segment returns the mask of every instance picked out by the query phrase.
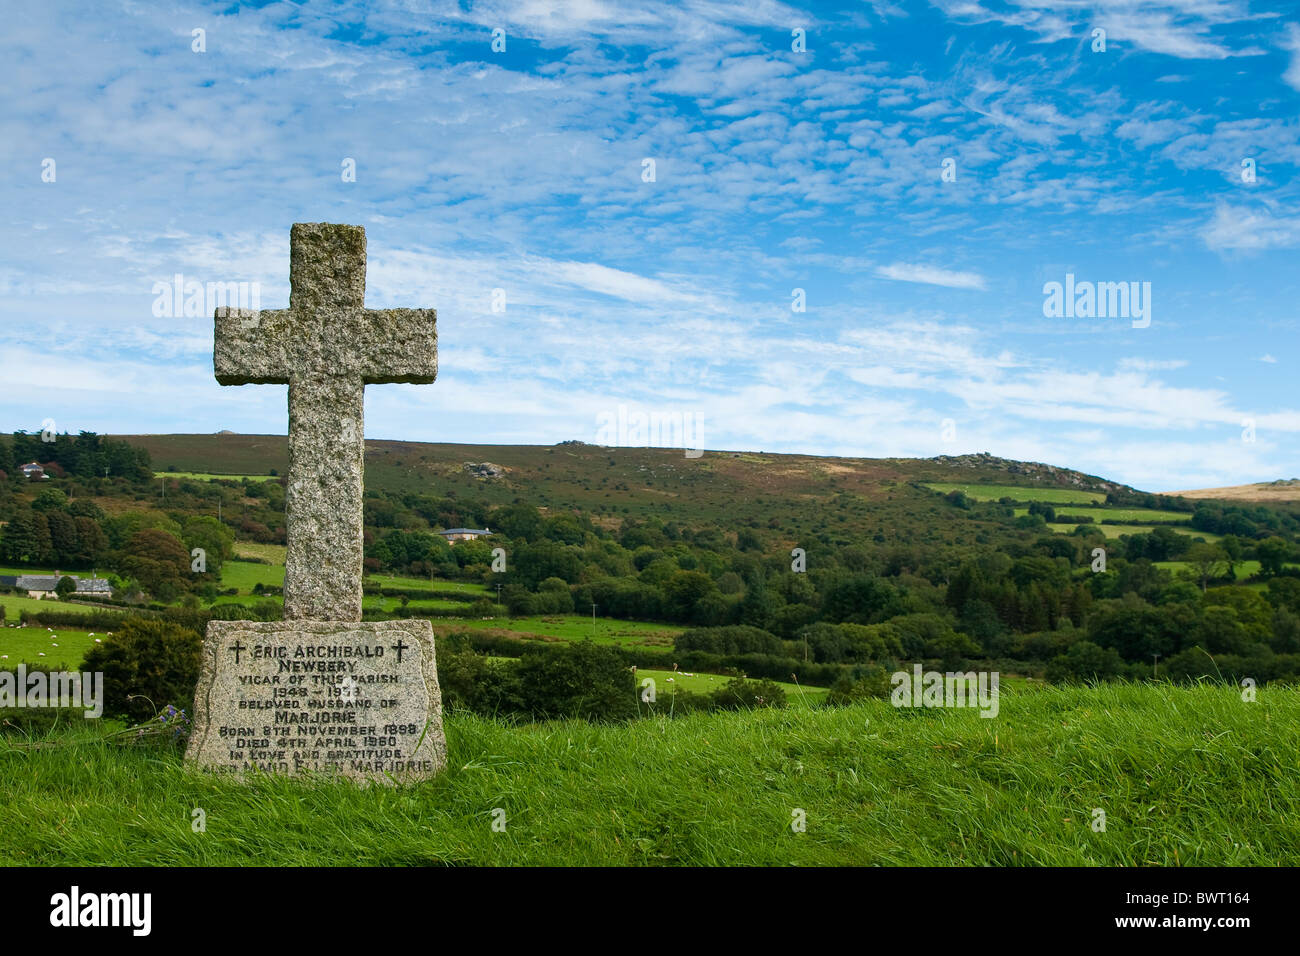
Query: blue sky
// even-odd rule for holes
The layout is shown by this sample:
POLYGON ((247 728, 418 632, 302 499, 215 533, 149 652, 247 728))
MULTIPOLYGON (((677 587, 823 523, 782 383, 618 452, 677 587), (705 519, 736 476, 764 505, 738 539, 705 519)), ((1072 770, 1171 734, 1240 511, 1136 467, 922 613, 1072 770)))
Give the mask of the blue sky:
POLYGON ((436 385, 368 388, 367 436, 408 440, 538 444, 596 439, 599 422, 618 408, 695 415, 706 447, 876 457, 987 452, 1082 469, 1156 491, 1232 484, 1300 475, 1300 390, 1296 383, 1300 233, 1300 12, 1293 3, 1034 0, 813 4, 718 0, 683 5, 533 0, 521 3, 31 4, 9 12, 0 43, 0 209, 0 427, 105 432, 282 432, 286 426, 284 386, 219 387, 212 376, 212 316, 155 316, 155 282, 259 282, 264 309, 287 305, 289 225, 297 220, 364 224, 369 239, 368 307, 437 307, 441 371, 436 385), (1128 317, 1045 317, 1044 283, 1150 282, 1150 325, 1138 329, 1128 317))

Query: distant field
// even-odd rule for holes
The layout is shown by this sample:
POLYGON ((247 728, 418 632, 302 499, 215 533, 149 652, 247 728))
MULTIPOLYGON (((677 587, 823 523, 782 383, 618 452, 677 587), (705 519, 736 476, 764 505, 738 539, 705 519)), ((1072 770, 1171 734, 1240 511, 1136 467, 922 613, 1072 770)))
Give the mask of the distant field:
MULTIPOLYGON (((1239 583, 1245 579, 1259 574, 1261 570, 1261 562, 1254 560, 1242 560, 1234 563, 1234 572, 1239 583)), ((1191 564, 1186 561, 1165 561, 1163 562, 1155 562, 1155 566, 1175 571, 1191 569, 1191 564)), ((1296 563, 1288 563, 1283 566, 1288 569, 1297 567, 1296 563)))
MULTIPOLYGON (((56 575, 56 568, 39 568, 8 566, 0 568, 0 575, 9 576, 32 575, 56 575)), ((91 570, 62 570, 60 574, 75 577, 89 578, 93 575, 91 570)), ((102 570, 98 576, 104 577, 102 570)))
POLYGON ((250 592, 257 583, 279 587, 283 585, 284 569, 283 565, 269 565, 236 560, 230 560, 223 563, 221 570, 221 587, 226 588, 239 588, 241 592, 250 592))
MULTIPOLYGON (((470 604, 463 601, 435 598, 420 598, 411 599, 405 607, 417 613, 422 610, 437 611, 456 611, 468 614, 471 608, 470 604)), ((385 597, 378 595, 365 595, 363 599, 363 609, 377 609, 387 612, 391 612, 403 606, 400 597, 385 597)))
POLYGON ((1300 480, 1295 483, 1280 484, 1264 483, 1170 492, 1168 494, 1181 496, 1191 499, 1214 499, 1228 501, 1245 501, 1261 503, 1278 503, 1300 501, 1300 480))
POLYGON ((235 543, 234 550, 236 559, 243 558, 259 558, 281 566, 285 564, 286 546, 277 544, 249 542, 240 541, 235 543))
MULTIPOLYGON (((1261 566, 1258 561, 1250 560, 1244 560, 1234 563, 1234 571, 1239 581, 1259 573, 1261 566)), ((1192 566, 1190 562, 1184 561, 1163 561, 1154 563, 1155 566, 1173 571, 1190 570, 1192 566)))
MULTIPOLYGON (((637 668, 636 679, 639 687, 641 681, 648 677, 655 681, 656 701, 662 705, 668 705, 674 687, 695 693, 710 693, 726 685, 731 678, 724 676, 699 673, 689 674, 678 671, 637 668)), ((785 691, 789 706, 821 706, 830 692, 827 688, 802 686, 787 682, 775 682, 785 691)))
POLYGON ((65 602, 54 599, 36 599, 5 594, 0 596, 0 606, 4 606, 6 619, 16 623, 19 619, 19 612, 24 610, 33 612, 40 611, 57 611, 63 613, 78 613, 89 614, 101 609, 78 604, 65 602))
POLYGON ((683 628, 654 623, 621 621, 597 617, 594 628, 591 617, 573 614, 509 618, 504 616, 488 619, 466 619, 449 622, 433 621, 435 632, 442 633, 465 629, 482 630, 522 639, 561 640, 578 640, 589 639, 598 644, 638 645, 670 652, 676 636, 682 632, 683 628))
POLYGON ((265 481, 278 480, 278 476, 265 475, 225 474, 189 472, 178 472, 161 471, 154 474, 156 478, 186 479, 204 481, 219 480, 229 480, 238 481, 245 479, 252 481, 265 481))
MULTIPOLYGON (((1157 522, 1175 524, 1189 524, 1191 516, 1184 513, 1161 511, 1157 509, 1137 508, 1122 508, 1079 506, 1056 509, 1058 516, 1091 516, 1096 524, 1108 521, 1129 524, 1157 522)), ((1013 510, 1017 517, 1027 514, 1029 509, 1017 507, 1013 510)))
POLYGON ((495 591, 491 591, 486 585, 475 582, 459 582, 440 579, 430 579, 381 574, 368 574, 364 580, 367 585, 382 587, 416 590, 425 590, 435 593, 460 593, 491 596, 495 598, 495 591))
POLYGON ((210 606, 215 607, 227 604, 234 604, 246 607, 254 607, 264 602, 269 602, 283 605, 283 597, 278 595, 262 595, 243 594, 235 596, 221 596, 210 606))
MULTIPOLYGON (((1095 523, 1084 527, 1096 528, 1101 531, 1106 538, 1118 538, 1125 535, 1153 532, 1155 525, 1103 525, 1095 523)), ((1223 536, 1218 534, 1194 530, 1187 525, 1160 525, 1178 533, 1194 538, 1202 538, 1211 543, 1219 541, 1223 536)), ((1053 531, 1066 534, 1072 533, 1078 525, 1071 523, 1054 522, 1047 525, 1053 531)))
POLYGON ((37 664, 44 666, 66 665, 68 669, 78 669, 86 652, 94 645, 96 637, 103 638, 105 633, 57 628, 50 631, 43 627, 7 627, 0 627, 0 670, 8 670, 20 663, 37 664))
POLYGON ((1016 501, 1055 504, 1102 504, 1105 500, 1105 493, 1084 491, 1073 489, 1045 488, 986 484, 928 483, 924 486, 943 495, 958 489, 975 501, 996 501, 1004 497, 1009 497, 1016 501))

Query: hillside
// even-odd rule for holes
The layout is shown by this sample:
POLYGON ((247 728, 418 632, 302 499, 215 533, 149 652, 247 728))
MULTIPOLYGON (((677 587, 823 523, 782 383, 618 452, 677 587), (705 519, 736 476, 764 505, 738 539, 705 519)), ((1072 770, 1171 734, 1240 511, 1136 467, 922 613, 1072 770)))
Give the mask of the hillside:
POLYGON ((1207 499, 1231 501, 1265 503, 1300 502, 1300 479, 1292 478, 1244 485, 1188 490, 1170 493, 1189 499, 1207 499))
MULTIPOLYGON (((544 510, 575 509, 590 513, 596 522, 613 528, 627 516, 694 522, 710 521, 783 530, 791 535, 846 530, 883 543, 902 521, 919 529, 917 543, 969 542, 978 529, 975 522, 915 521, 922 517, 938 518, 946 511, 941 499, 923 482, 1006 483, 1051 489, 1130 492, 1134 490, 1098 477, 1044 464, 1008 461, 987 454, 917 459, 838 458, 759 452, 711 451, 690 460, 679 449, 602 447, 573 441, 551 446, 504 446, 367 440, 366 447, 367 490, 471 498, 498 506, 523 500, 544 510)), ((148 451, 158 472, 240 475, 284 474, 288 466, 286 437, 216 434, 118 436, 148 451)))
MULTIPOLYGON (((605 448, 571 441, 552 446, 491 446, 368 442, 362 611, 367 620, 426 617, 471 654, 461 670, 472 677, 474 654, 517 659, 530 648, 592 642, 615 650, 625 665, 790 681, 854 694, 871 692, 870 670, 900 661, 979 662, 1006 673, 1055 680, 1100 677, 1144 679, 1156 671, 1179 679, 1251 677, 1263 682, 1300 677, 1300 514, 1296 503, 1207 502, 1150 494, 1076 471, 980 454, 922 459, 861 459, 714 451, 694 460, 667 448, 605 448), (491 539, 449 544, 435 532, 454 527, 490 528, 491 539)), ((157 614, 176 612, 196 631, 214 616, 273 621, 281 616, 286 536, 286 440, 283 436, 201 435, 141 436, 125 440, 62 436, 48 448, 37 437, 14 433, 4 458, 13 467, 39 453, 56 475, 37 484, 14 472, 0 499, 0 572, 11 575, 106 569, 127 603, 157 614), (209 566, 191 566, 196 548, 209 566)), ((13 589, 4 596, 5 615, 29 626, 7 632, 7 653, 46 656, 95 641, 92 631, 113 629, 114 617, 72 601, 58 608, 13 589)), ((496 707, 467 676, 466 694, 483 713, 496 707)), ((510 691, 499 698, 529 714, 546 712, 510 691)))

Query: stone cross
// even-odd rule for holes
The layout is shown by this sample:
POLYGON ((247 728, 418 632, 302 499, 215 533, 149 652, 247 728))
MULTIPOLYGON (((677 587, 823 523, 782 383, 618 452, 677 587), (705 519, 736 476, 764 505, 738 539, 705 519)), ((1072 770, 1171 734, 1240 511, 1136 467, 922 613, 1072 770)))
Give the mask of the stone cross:
POLYGON ((284 589, 285 620, 361 621, 363 558, 363 402, 366 383, 432 383, 437 375, 435 309, 365 309, 366 239, 363 226, 297 222, 291 228, 289 309, 255 311, 225 308, 216 310, 214 360, 216 378, 222 385, 289 384, 289 470, 286 497, 287 550, 284 589))
POLYGON ((432 624, 426 619, 361 622, 363 517, 364 385, 381 382, 432 382, 436 374, 435 310, 365 310, 366 239, 358 225, 294 224, 291 233, 291 297, 287 311, 216 310, 214 368, 221 384, 287 383, 289 387, 289 471, 286 504, 287 543, 284 621, 210 621, 206 629, 186 760, 207 771, 241 775, 254 772, 342 775, 364 782, 397 783, 429 779, 447 764, 432 624))

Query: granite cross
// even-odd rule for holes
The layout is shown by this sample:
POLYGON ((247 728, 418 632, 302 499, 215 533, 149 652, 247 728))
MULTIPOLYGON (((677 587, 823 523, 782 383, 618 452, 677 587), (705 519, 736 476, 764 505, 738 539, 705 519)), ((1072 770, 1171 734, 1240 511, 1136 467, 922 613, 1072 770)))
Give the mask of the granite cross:
POLYGON ((435 309, 365 310, 366 240, 363 226, 297 222, 291 228, 289 309, 256 311, 220 308, 215 313, 214 367, 221 385, 289 384, 289 470, 286 497, 287 554, 284 587, 285 620, 361 621, 363 524, 364 386, 373 383, 431 383, 437 372, 435 309))

